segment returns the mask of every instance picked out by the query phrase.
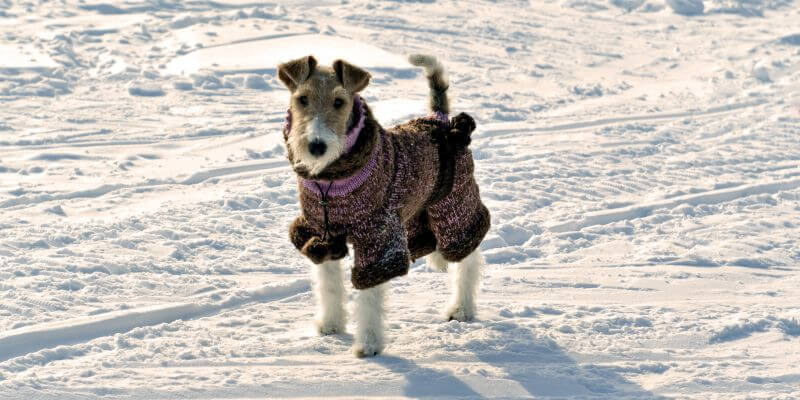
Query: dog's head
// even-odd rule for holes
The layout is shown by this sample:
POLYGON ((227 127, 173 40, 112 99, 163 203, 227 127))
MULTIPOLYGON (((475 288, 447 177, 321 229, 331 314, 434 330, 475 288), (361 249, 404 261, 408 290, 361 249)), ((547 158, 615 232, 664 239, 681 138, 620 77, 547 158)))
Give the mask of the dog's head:
POLYGON ((291 128, 288 134, 287 143, 289 158, 295 171, 309 177, 316 176, 341 156, 344 150, 348 128, 354 123, 354 96, 368 85, 370 78, 369 73, 342 60, 335 61, 331 67, 319 66, 314 57, 308 56, 279 65, 277 75, 290 91, 291 128))

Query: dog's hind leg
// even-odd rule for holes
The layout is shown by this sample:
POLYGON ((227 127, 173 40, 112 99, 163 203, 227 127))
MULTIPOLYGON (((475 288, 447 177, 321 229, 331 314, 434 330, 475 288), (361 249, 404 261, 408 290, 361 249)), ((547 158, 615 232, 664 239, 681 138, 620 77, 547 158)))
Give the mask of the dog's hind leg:
POLYGON ((345 331, 347 317, 344 305, 345 291, 343 280, 343 274, 340 260, 330 260, 315 265, 314 290, 317 299, 318 307, 316 321, 316 325, 319 333, 324 335, 337 333, 341 333, 345 331))
POLYGON ((450 304, 446 312, 446 316, 448 320, 468 321, 473 319, 476 314, 476 298, 480 277, 480 267, 483 262, 483 258, 478 248, 459 262, 455 268, 451 268, 451 273, 453 296, 450 304))
POLYGON ((381 353, 384 348, 384 318, 385 310, 384 305, 386 293, 389 287, 389 281, 371 288, 359 291, 356 301, 356 308, 355 313, 358 320, 358 325, 353 350, 355 355, 360 358, 376 356, 381 353))
POLYGON ((426 261, 429 266, 441 272, 447 272, 449 264, 447 260, 443 257, 441 253, 437 252, 434 252, 426 256, 426 261))

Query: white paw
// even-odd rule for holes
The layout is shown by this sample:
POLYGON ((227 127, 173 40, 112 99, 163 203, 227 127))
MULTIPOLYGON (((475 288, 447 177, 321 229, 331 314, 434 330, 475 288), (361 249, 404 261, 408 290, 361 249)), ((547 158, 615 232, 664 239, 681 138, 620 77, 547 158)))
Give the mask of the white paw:
POLYGON ((368 330, 362 333, 363 336, 357 338, 353 347, 353 351, 357 358, 373 357, 381 353, 385 347, 382 339, 382 335, 378 332, 368 330))
POLYGON ((316 321, 316 326, 319 334, 324 335, 336 334, 340 333, 344 333, 346 329, 346 325, 345 321, 331 319, 327 320, 320 320, 316 321))
POLYGON ((473 320, 475 317, 475 311, 474 307, 463 307, 460 303, 449 307, 446 313, 446 317, 448 321, 456 320, 457 321, 464 322, 473 320))
POLYGON ((354 355, 359 358, 364 358, 373 357, 378 355, 382 352, 384 348, 383 344, 377 343, 358 343, 354 345, 353 350, 354 355))

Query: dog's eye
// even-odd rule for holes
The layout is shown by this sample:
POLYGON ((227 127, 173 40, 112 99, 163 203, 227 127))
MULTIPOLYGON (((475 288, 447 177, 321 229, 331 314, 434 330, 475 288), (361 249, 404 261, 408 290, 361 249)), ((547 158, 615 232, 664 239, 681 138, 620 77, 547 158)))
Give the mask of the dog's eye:
POLYGON ((334 101, 334 107, 337 109, 341 108, 344 104, 344 100, 340 99, 341 98, 336 98, 334 101))
POLYGON ((299 103, 303 106, 308 106, 309 103, 308 98, 306 95, 298 97, 298 99, 299 103))

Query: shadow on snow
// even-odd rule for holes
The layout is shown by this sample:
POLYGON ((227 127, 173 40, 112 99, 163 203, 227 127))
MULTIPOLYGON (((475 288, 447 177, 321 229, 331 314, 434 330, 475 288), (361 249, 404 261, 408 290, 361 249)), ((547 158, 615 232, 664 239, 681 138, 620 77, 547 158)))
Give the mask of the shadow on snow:
MULTIPOLYGON (((472 340, 466 344, 464 350, 470 352, 481 361, 504 371, 508 380, 515 381, 527 393, 494 393, 504 398, 542 398, 623 399, 667 399, 646 390, 620 375, 619 370, 613 367, 591 364, 580 364, 569 356, 557 343, 550 339, 538 337, 529 329, 510 322, 497 322, 487 321, 484 328, 490 331, 487 339, 472 340)), ((370 361, 385 367, 393 372, 405 375, 406 383, 403 389, 406 396, 417 398, 433 397, 476 398, 484 397, 448 371, 419 366, 412 361, 395 356, 383 355, 370 361)))

